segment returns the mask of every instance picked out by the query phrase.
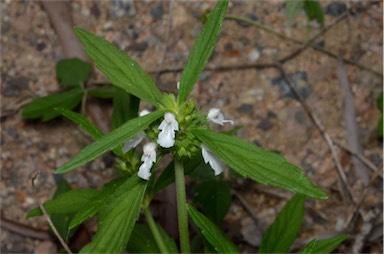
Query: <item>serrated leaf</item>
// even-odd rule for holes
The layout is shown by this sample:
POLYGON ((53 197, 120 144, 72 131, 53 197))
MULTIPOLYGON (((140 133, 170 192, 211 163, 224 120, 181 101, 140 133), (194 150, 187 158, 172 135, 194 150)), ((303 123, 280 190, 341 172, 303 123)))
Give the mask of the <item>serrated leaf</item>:
POLYGON ((286 161, 285 158, 275 153, 269 152, 252 144, 246 142, 238 138, 214 132, 210 130, 198 129, 194 129, 190 131, 215 154, 225 162, 229 166, 238 173, 245 177, 248 177, 263 184, 272 185, 295 192, 319 199, 326 199, 327 195, 323 190, 312 183, 304 174, 303 170, 296 166, 286 161))
MULTIPOLYGON (((75 189, 77 190, 72 190, 59 195, 53 199, 46 202, 43 205, 46 210, 48 214, 52 215, 56 214, 67 215, 76 212, 82 208, 87 202, 98 194, 98 190, 90 189, 75 189)), ((40 208, 36 208, 27 213, 27 218, 29 218, 42 215, 40 208)))
POLYGON ((221 230, 216 227, 216 225, 207 218, 193 207, 187 203, 187 209, 189 215, 193 221, 200 229, 202 233, 206 239, 215 249, 219 253, 239 253, 237 249, 233 243, 227 239, 227 237, 223 234, 221 230))
POLYGON ((317 243, 312 250, 312 253, 328 253, 332 251, 337 247, 344 241, 349 238, 349 235, 343 234, 337 236, 322 240, 318 240, 317 243))
POLYGON ((72 58, 70 59, 66 59, 59 61, 56 65, 56 76, 58 80, 60 85, 64 87, 75 87, 85 82, 88 78, 92 69, 92 65, 78 58, 72 58))
POLYGON ((313 250, 317 243, 317 239, 313 239, 307 244, 306 245, 301 251, 297 252, 301 254, 306 254, 313 253, 313 250))
POLYGON ((71 221, 69 225, 70 230, 71 229, 79 225, 88 219, 96 215, 105 204, 105 202, 114 192, 118 187, 128 179, 128 177, 123 177, 112 180, 111 182, 110 182, 104 185, 102 190, 101 190, 100 194, 91 199, 88 203, 85 204, 83 208, 78 211, 71 221))
POLYGON ((99 225, 98 230, 91 243, 87 244, 84 248, 81 249, 80 253, 121 253, 128 243, 131 233, 140 213, 140 209, 141 205, 147 185, 147 182, 142 180, 135 175, 134 175, 118 187, 115 191, 106 201, 106 203, 100 211, 99 216, 99 225))
POLYGON ((58 174, 64 173, 74 169, 92 160, 106 152, 113 149, 121 144, 125 141, 134 138, 138 133, 146 128, 146 127, 165 113, 162 111, 156 111, 147 115, 130 120, 120 127, 105 135, 83 149, 79 154, 69 161, 67 162, 57 169, 55 173, 58 174))
POLYGON ((60 115, 60 114, 53 109, 56 107, 61 107, 69 109, 72 109, 78 105, 82 99, 83 93, 82 89, 79 86, 68 91, 54 94, 47 96, 38 98, 34 100, 23 108, 22 116, 27 119, 33 119, 42 118, 43 121, 48 121, 60 115))
POLYGON ((293 20, 304 8, 304 0, 297 0, 293 1, 291 0, 287 0, 283 3, 285 4, 286 13, 288 20, 293 20))
POLYGON ((195 188, 193 199, 194 203, 199 203, 202 207, 204 212, 208 217, 210 219, 217 224, 222 220, 227 213, 229 209, 231 202, 231 195, 229 186, 223 181, 212 180, 210 181, 206 181, 198 184, 195 188))
MULTIPOLYGON (((139 224, 137 223, 134 228, 132 232, 131 236, 127 245, 127 250, 131 253, 161 253, 157 246, 156 242, 148 225, 146 224, 139 224)), ((170 253, 179 253, 178 249, 174 240, 168 236, 168 235, 158 224, 157 226, 164 242, 170 253)))
POLYGON ((193 47, 190 53, 183 71, 180 82, 179 99, 178 97, 179 102, 184 102, 191 91, 194 85, 197 81, 201 72, 205 67, 212 53, 221 28, 222 24, 227 8, 228 4, 228 0, 219 0, 215 8, 209 16, 207 21, 199 37, 195 42, 193 47))
POLYGON ((260 246, 259 253, 288 253, 289 249, 291 245, 294 241, 299 231, 303 220, 304 212, 304 208, 305 196, 300 194, 296 194, 293 198, 290 199, 279 213, 273 223, 268 229, 264 235, 260 246))
POLYGON ((160 106, 162 99, 162 94, 156 86, 150 76, 144 72, 144 70, 133 60, 125 53, 117 48, 107 41, 96 36, 80 28, 76 27, 75 29, 75 33, 82 43, 87 54, 96 64, 97 68, 103 72, 111 82, 115 86, 119 87, 143 100, 148 102, 156 106, 160 106))
POLYGON ((113 97, 113 102, 112 125, 112 129, 115 129, 123 124, 129 120, 135 118, 139 114, 137 114, 139 107, 140 100, 136 96, 128 94, 128 93, 123 90, 117 87, 117 91, 113 97))
POLYGON ((318 1, 314 0, 304 0, 304 8, 307 14, 307 15, 310 20, 315 20, 320 24, 324 24, 324 13, 322 8, 318 1))
POLYGON ((95 126, 95 125, 82 115, 78 113, 72 111, 65 108, 55 108, 55 110, 68 119, 77 124, 84 130, 96 138, 100 138, 100 137, 104 136, 103 132, 95 126))
POLYGON ((90 96, 98 98, 107 99, 113 98, 113 97, 116 92, 116 87, 111 86, 107 86, 105 87, 99 87, 91 88, 87 89, 87 94, 90 96))

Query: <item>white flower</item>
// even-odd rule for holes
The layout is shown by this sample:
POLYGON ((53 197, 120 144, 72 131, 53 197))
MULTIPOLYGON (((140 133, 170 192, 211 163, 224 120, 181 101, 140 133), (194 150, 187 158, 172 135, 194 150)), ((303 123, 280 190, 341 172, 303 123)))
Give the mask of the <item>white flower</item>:
POLYGON ((142 131, 134 138, 130 140, 125 142, 122 151, 124 154, 128 152, 131 149, 136 147, 145 137, 145 133, 146 132, 142 131))
POLYGON ((141 160, 143 163, 139 168, 138 176, 143 179, 145 180, 149 180, 149 178, 151 175, 151 174, 150 170, 154 162, 155 164, 156 160, 156 143, 151 142, 146 144, 145 144, 143 148, 143 154, 141 158, 141 160))
POLYGON ((203 144, 201 144, 202 151, 202 155, 205 163, 209 163, 209 164, 214 171, 215 176, 216 176, 222 173, 225 167, 225 164, 215 155, 203 144))
POLYGON ((141 117, 147 115, 151 113, 149 110, 144 109, 144 111, 143 109, 140 113, 139 111, 139 116, 141 117))
POLYGON ((180 82, 177 82, 177 88, 179 91, 180 87, 180 82))
POLYGON ((211 108, 209 111, 208 115, 208 119, 213 122, 220 125, 225 125, 223 124, 228 123, 232 125, 234 124, 234 121, 232 120, 226 120, 225 121, 224 116, 220 109, 216 108, 211 108))
POLYGON ((179 130, 179 126, 175 116, 173 113, 171 113, 167 112, 164 116, 164 120, 163 120, 158 128, 158 129, 162 131, 159 133, 157 141, 160 146, 165 148, 169 148, 173 146, 175 142, 175 132, 179 130))

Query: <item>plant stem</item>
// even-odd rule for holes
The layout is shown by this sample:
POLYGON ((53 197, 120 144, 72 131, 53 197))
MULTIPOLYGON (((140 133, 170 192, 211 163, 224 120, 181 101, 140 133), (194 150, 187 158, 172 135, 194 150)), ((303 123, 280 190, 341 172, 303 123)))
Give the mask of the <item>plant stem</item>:
POLYGON ((178 159, 174 159, 175 167, 175 175, 176 185, 177 201, 178 215, 179 235, 180 241, 181 253, 190 253, 190 246, 189 237, 188 222, 186 202, 186 195, 185 188, 184 173, 183 162, 178 159))
POLYGON ((155 239, 157 245, 160 250, 161 253, 169 253, 169 251, 168 251, 161 235, 157 226, 157 225, 154 220, 149 208, 148 207, 144 207, 146 208, 143 208, 146 219, 149 225, 151 231, 155 239))

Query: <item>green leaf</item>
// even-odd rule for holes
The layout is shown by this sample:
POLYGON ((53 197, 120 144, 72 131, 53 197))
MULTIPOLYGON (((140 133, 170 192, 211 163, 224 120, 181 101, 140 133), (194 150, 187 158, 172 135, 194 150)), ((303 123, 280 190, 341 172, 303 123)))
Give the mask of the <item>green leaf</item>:
POLYGON ((314 0, 304 0, 304 8, 306 12, 309 19, 311 20, 315 20, 320 24, 324 24, 324 13, 322 8, 318 1, 314 0))
MULTIPOLYGON (((134 227, 131 236, 127 245, 127 250, 131 253, 161 253, 157 246, 156 242, 148 225, 146 224, 139 224, 137 223, 134 227)), ((177 253, 179 252, 176 245, 175 241, 171 238, 168 235, 158 224, 157 226, 166 246, 169 250, 169 253, 177 253)))
POLYGON ((162 101, 162 94, 156 86, 150 76, 144 72, 144 70, 133 60, 125 53, 117 48, 107 41, 96 36, 80 28, 76 27, 75 32, 82 43, 86 52, 91 59, 95 62, 97 67, 105 74, 112 84, 123 89, 129 93, 134 95, 145 101, 146 101, 156 106, 160 105, 162 101))
POLYGON ((193 207, 191 205, 187 204, 188 213, 193 221, 200 229, 202 233, 206 239, 215 249, 219 253, 239 253, 237 249, 233 243, 227 239, 220 229, 217 228, 216 225, 207 218, 193 207))
POLYGON ((382 91, 376 101, 377 108, 382 112, 383 112, 383 93, 382 91))
POLYGON ((48 121, 60 115, 60 114, 53 109, 56 107, 62 107, 72 109, 78 105, 82 99, 83 93, 82 89, 79 86, 68 91, 54 94, 47 96, 38 98, 28 104, 24 107, 22 112, 22 116, 27 119, 33 119, 42 118, 43 121, 48 121))
POLYGON ((193 201, 196 203, 201 204, 203 210, 208 217, 210 219, 217 224, 222 220, 227 213, 229 209, 231 202, 231 195, 229 186, 223 181, 212 180, 210 181, 206 181, 201 183, 197 185, 194 192, 193 201))
POLYGON ((70 59, 65 59, 58 62, 56 66, 56 76, 58 80, 60 85, 64 87, 74 87, 78 86, 83 83, 87 80, 91 72, 92 68, 91 64, 82 60, 78 58, 72 58, 70 59))
POLYGON ((313 239, 299 252, 298 253, 302 254, 306 254, 313 253, 313 250, 314 248, 317 244, 317 239, 313 239))
POLYGON ((268 229, 263 238, 260 246, 259 253, 288 253, 289 249, 291 245, 294 241, 300 229, 303 220, 304 212, 304 208, 305 196, 300 194, 296 194, 293 198, 290 199, 277 216, 274 222, 268 229))
POLYGON ((349 238, 349 235, 345 234, 342 234, 337 236, 322 240, 318 240, 312 251, 312 253, 328 253, 332 251, 344 241, 349 238))
POLYGON ((69 228, 71 229, 79 225, 99 212, 101 208, 105 205, 105 201, 111 196, 118 187, 128 179, 128 177, 120 177, 104 185, 102 190, 101 193, 93 198, 80 209, 73 218, 70 223, 69 228))
POLYGON ((113 97, 113 102, 112 125, 112 129, 115 129, 123 124, 129 120, 134 118, 138 116, 137 112, 138 112, 140 100, 136 97, 133 95, 131 95, 119 88, 117 88, 117 90, 114 96, 113 97))
POLYGON ((139 217, 141 205, 147 185, 147 182, 142 180, 135 175, 134 175, 118 187, 115 191, 106 201, 106 203, 100 211, 99 216, 99 225, 98 230, 91 243, 87 244, 84 248, 81 249, 80 253, 120 253, 125 249, 136 221, 139 217))
POLYGON ((90 96, 98 98, 106 99, 113 98, 116 92, 116 87, 111 86, 108 86, 104 87, 99 87, 91 88, 87 89, 87 94, 90 96))
POLYGON ((215 154, 234 170, 245 177, 248 177, 263 184, 268 184, 319 199, 326 199, 327 195, 322 189, 314 185, 304 174, 303 170, 296 166, 286 161, 285 158, 275 153, 266 151, 252 144, 246 142, 238 138, 214 132, 210 130, 194 129, 190 131, 215 154))
POLYGON ((138 133, 146 128, 146 127, 165 113, 162 111, 157 111, 147 115, 133 119, 129 121, 120 127, 100 138, 93 143, 89 145, 85 148, 76 156, 74 158, 67 162, 57 169, 55 173, 58 174, 64 173, 74 169, 94 159, 104 153, 120 145, 125 141, 134 138, 138 133))
POLYGON ((296 1, 289 0, 285 0, 285 5, 286 13, 288 20, 293 20, 304 8, 304 0, 294 0, 296 1))
MULTIPOLYGON (((56 214, 67 215, 76 212, 82 208, 87 202, 98 194, 98 190, 90 189, 75 189, 77 190, 72 190, 59 195, 53 199, 46 202, 43 205, 46 210, 48 214, 52 215, 56 214)), ((42 215, 40 208, 36 208, 27 213, 27 218, 29 218, 42 215)))
POLYGON ((196 41, 190 53, 183 71, 180 82, 179 99, 178 97, 179 102, 184 102, 191 91, 194 85, 197 81, 200 74, 206 65, 212 53, 221 28, 228 4, 228 0, 219 0, 214 10, 209 16, 207 21, 200 35, 196 41))
POLYGON ((100 137, 104 136, 104 133, 99 129, 91 122, 86 118, 82 115, 74 112, 65 108, 55 108, 55 110, 68 119, 77 124, 84 130, 96 138, 100 138, 100 137))

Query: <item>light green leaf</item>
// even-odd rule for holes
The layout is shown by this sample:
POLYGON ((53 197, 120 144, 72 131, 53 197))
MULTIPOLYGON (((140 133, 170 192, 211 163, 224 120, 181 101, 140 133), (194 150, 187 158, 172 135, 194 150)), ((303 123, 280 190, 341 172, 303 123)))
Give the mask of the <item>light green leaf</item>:
POLYGON ((322 8, 318 1, 314 0, 304 0, 304 8, 307 14, 307 15, 310 20, 315 20, 320 24, 324 24, 324 13, 322 8))
POLYGON ((196 41, 190 53, 183 71, 180 82, 179 99, 178 97, 179 102, 184 102, 191 91, 194 85, 197 81, 200 74, 206 65, 212 53, 221 28, 228 4, 228 0, 219 0, 215 8, 209 16, 207 21, 200 35, 196 41))
POLYGON ((227 213, 229 209, 231 202, 231 195, 229 186, 225 182, 221 181, 213 180, 209 180, 211 181, 206 181, 201 183, 197 185, 195 189, 193 198, 193 202, 197 203, 201 205, 205 214, 207 214, 208 218, 217 224, 222 220, 227 213))
POLYGON ((287 0, 283 3, 285 4, 286 13, 288 20, 293 20, 304 8, 304 0, 297 0, 293 1, 291 0, 287 0))
POLYGON ((100 210, 99 217, 99 225, 98 230, 91 243, 87 244, 79 253, 120 253, 125 249, 130 237, 131 233, 140 213, 140 209, 141 205, 147 185, 147 182, 142 180, 135 175, 134 175, 118 187, 112 195, 107 199, 104 207, 100 210))
POLYGON ((215 154, 234 170, 245 177, 248 177, 263 184, 268 184, 319 199, 326 199, 327 195, 323 190, 312 183, 304 174, 303 170, 296 166, 286 161, 285 158, 275 153, 266 151, 252 144, 246 142, 238 138, 214 132, 210 130, 199 129, 195 129, 190 131, 215 154))
POLYGON ((88 78, 92 69, 92 65, 78 58, 72 58, 70 59, 66 59, 59 61, 56 65, 56 76, 58 80, 60 85, 64 87, 73 87, 78 86, 86 81, 88 78))
POLYGON ((76 156, 74 158, 67 162, 57 169, 55 173, 58 174, 64 173, 74 169, 94 159, 104 153, 120 145, 125 141, 129 140, 135 137, 138 133, 146 128, 146 127, 165 113, 162 111, 156 111, 145 116, 136 118, 129 121, 120 127, 100 138, 93 143, 89 145, 85 148, 76 156))
POLYGON ((293 198, 290 199, 277 216, 275 220, 264 235, 260 246, 259 253, 288 253, 289 249, 291 245, 294 241, 300 229, 303 220, 304 212, 304 208, 305 196, 300 194, 296 194, 293 198))
POLYGON ((127 121, 136 117, 137 117, 138 114, 137 114, 139 106, 140 100, 136 97, 133 95, 131 95, 119 88, 117 88, 117 90, 114 96, 113 97, 113 102, 112 125, 112 129, 115 129, 123 124, 127 121))
POLYGON ((33 119, 42 118, 42 121, 48 121, 60 115, 60 114, 53 109, 56 107, 62 107, 72 109, 78 105, 82 99, 83 93, 82 89, 79 86, 68 91, 54 94, 47 96, 38 98, 34 100, 23 108, 22 114, 24 118, 29 119, 33 119))
POLYGON ((306 245, 300 252, 297 253, 303 254, 307 254, 314 253, 312 252, 314 247, 315 247, 317 243, 317 239, 313 239, 307 244, 306 245))
MULTIPOLYGON (((89 189, 76 189, 63 193, 59 195, 53 199, 46 202, 43 205, 46 210, 48 214, 52 215, 56 214, 67 215, 76 212, 82 208, 85 204, 99 193, 99 190, 89 189)), ((28 218, 42 215, 40 208, 36 208, 27 213, 28 218)))
POLYGON ((98 98, 106 99, 113 98, 116 92, 116 87, 110 86, 106 86, 104 87, 100 87, 88 88, 87 91, 87 95, 98 98))
POLYGON ((318 240, 311 253, 328 253, 332 251, 344 241, 349 238, 349 235, 345 234, 342 234, 337 236, 322 240, 318 240))
POLYGON ((76 215, 74 216, 69 225, 70 229, 74 228, 93 216, 99 212, 101 208, 105 205, 105 201, 109 198, 120 185, 128 179, 128 177, 120 177, 104 185, 102 190, 100 194, 94 197, 88 202, 84 205, 84 207, 77 211, 76 215))
POLYGON ((75 32, 82 43, 86 52, 91 59, 95 62, 97 67, 105 74, 112 84, 123 89, 129 93, 134 95, 145 101, 146 101, 156 106, 160 106, 162 99, 162 94, 156 86, 150 76, 144 72, 144 70, 133 60, 125 53, 117 48, 107 41, 96 36, 80 28, 76 27, 75 32))
POLYGON ((82 115, 78 113, 72 111, 65 108, 55 108, 55 110, 68 119, 77 124, 84 130, 96 138, 100 138, 100 137, 104 136, 103 132, 95 126, 95 125, 82 115))
MULTIPOLYGON (((139 224, 137 223, 134 228, 132 232, 131 236, 127 245, 127 250, 131 253, 161 253, 157 246, 156 242, 148 225, 149 224, 139 224)), ((179 253, 179 251, 174 240, 168 236, 168 234, 163 230, 161 226, 157 224, 157 228, 158 228, 164 242, 170 253, 179 253)))
POLYGON ((198 211, 191 205, 187 204, 188 213, 193 221, 200 229, 202 233, 206 239, 215 249, 219 253, 239 253, 237 249, 233 243, 227 239, 220 229, 217 228, 215 224, 198 211))

